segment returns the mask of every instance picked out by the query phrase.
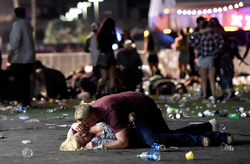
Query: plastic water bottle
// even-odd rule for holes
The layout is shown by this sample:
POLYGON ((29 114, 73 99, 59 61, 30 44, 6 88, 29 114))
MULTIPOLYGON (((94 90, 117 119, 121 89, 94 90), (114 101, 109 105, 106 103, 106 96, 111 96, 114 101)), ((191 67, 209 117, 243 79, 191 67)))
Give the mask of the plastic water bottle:
POLYGON ((166 147, 164 145, 155 143, 152 145, 151 146, 152 150, 158 151, 162 151, 166 150, 166 147))
POLYGON ((155 161, 159 161, 161 156, 160 155, 158 152, 144 152, 142 153, 137 155, 137 158, 140 158, 144 160, 155 161))
POLYGON ((235 110, 238 112, 244 112, 244 108, 243 107, 239 107, 235 110))
POLYGON ((229 118, 234 119, 238 119, 239 118, 239 114, 231 113, 229 114, 229 118))
POLYGON ((234 147, 232 145, 228 145, 223 142, 222 144, 221 142, 220 149, 222 151, 234 151, 234 147))
POLYGON ((33 153, 32 149, 28 148, 24 148, 22 151, 23 156, 26 158, 28 158, 32 156, 33 154, 33 153))

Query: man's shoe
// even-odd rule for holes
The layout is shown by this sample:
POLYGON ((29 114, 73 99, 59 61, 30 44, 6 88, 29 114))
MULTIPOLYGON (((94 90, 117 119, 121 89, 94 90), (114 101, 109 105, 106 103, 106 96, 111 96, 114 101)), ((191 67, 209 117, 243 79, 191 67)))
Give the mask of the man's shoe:
POLYGON ((209 122, 212 126, 212 132, 215 132, 220 131, 219 128, 219 126, 216 119, 215 118, 210 120, 209 121, 209 122))
POLYGON ((203 140, 203 146, 209 146, 210 144, 210 139, 208 137, 204 137, 203 140))

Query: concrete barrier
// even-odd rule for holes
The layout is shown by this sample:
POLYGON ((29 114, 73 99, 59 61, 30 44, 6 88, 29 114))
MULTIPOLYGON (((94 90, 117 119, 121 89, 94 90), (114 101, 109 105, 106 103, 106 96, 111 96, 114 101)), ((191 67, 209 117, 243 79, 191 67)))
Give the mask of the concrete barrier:
MULTIPOLYGON (((89 53, 81 52, 75 52, 71 53, 40 53, 36 55, 37 59, 41 61, 44 65, 50 67, 55 68, 62 71, 62 72, 65 76, 69 75, 70 72, 79 68, 80 66, 85 65, 91 64, 91 57, 89 53)), ((173 76, 171 77, 177 77, 177 68, 178 70, 177 61, 177 57, 175 52, 171 49, 163 49, 158 53, 159 61, 160 61, 159 66, 161 69, 163 73, 167 73, 171 75, 173 76)), ((248 66, 244 64, 239 65, 240 61, 239 60, 235 58, 234 60, 235 68, 235 73, 237 74, 241 72, 248 73, 250 74, 250 66, 248 66)), ((3 57, 2 68, 6 69, 7 54, 3 54, 2 59, 3 57)), ((141 59, 142 59, 144 65, 147 66, 147 55, 141 55, 141 59)), ((238 47, 239 48, 241 56, 243 56, 245 51, 245 46, 238 47)), ((249 53, 246 59, 246 62, 250 63, 250 56, 249 53)))

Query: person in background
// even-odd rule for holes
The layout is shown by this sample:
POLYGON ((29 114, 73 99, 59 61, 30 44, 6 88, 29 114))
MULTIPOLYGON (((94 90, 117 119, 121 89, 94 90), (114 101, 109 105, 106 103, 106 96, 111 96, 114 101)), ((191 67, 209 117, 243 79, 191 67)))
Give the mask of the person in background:
POLYGON ((67 89, 66 79, 64 75, 59 71, 55 69, 45 67, 41 62, 37 60, 35 63, 35 70, 37 74, 41 85, 45 88, 47 93, 46 98, 58 98, 63 100, 66 102, 67 102, 69 98, 68 87, 67 89))
POLYGON ((246 64, 244 61, 244 60, 247 56, 250 48, 250 32, 249 32, 246 38, 246 50, 242 59, 244 59, 240 62, 239 66, 240 65, 244 62, 246 64))
POLYGON ((243 59, 240 55, 239 53, 238 44, 237 40, 234 38, 230 38, 227 43, 224 47, 224 52, 222 56, 221 55, 220 72, 220 78, 221 84, 222 94, 218 99, 220 100, 232 98, 236 96, 235 93, 232 80, 234 76, 234 66, 233 61, 234 57, 242 61, 243 59))
MULTIPOLYGON (((200 31, 201 28, 202 30, 202 25, 205 20, 206 22, 206 18, 205 18, 201 16, 197 18, 196 21, 197 26, 196 26, 194 30, 194 34, 200 31)), ((197 62, 195 62, 198 68, 198 72, 193 72, 197 74, 196 75, 200 76, 199 69, 199 68, 197 64, 198 58, 197 51, 195 52, 194 46, 193 49, 191 47, 190 58, 194 57, 192 56, 195 55, 194 58, 194 60, 197 62)), ((207 97, 208 97, 212 95, 210 86, 210 82, 208 78, 207 81, 207 86, 206 91, 207 97)), ((197 77, 196 76, 192 77, 197 79, 197 77)), ((202 90, 202 94, 203 96, 203 92, 202 90)), ((191 45, 188 46, 192 47, 191 45)), ((190 36, 192 36, 191 34, 190 36)))
POLYGON ((97 45, 96 34, 99 28, 99 24, 95 22, 91 24, 91 31, 87 38, 86 43, 84 48, 85 52, 90 52, 91 54, 91 58, 93 70, 93 72, 95 76, 97 81, 101 78, 101 75, 100 70, 97 65, 98 55, 99 57, 100 51, 97 47, 97 45))
POLYGON ((130 40, 125 40, 124 44, 124 48, 119 51, 117 55, 117 66, 121 71, 122 80, 123 86, 124 86, 126 91, 135 91, 137 85, 138 85, 142 82, 142 78, 143 74, 141 69, 142 63, 141 59, 135 47, 137 46, 130 40))
POLYGON ((131 38, 130 31, 125 29, 122 31, 122 37, 119 43, 119 48, 123 48, 124 46, 125 39, 126 40, 130 40, 134 43, 133 39, 131 38))
POLYGON ((212 99, 215 99, 215 78, 216 68, 214 64, 214 60, 216 57, 216 55, 221 54, 218 52, 221 52, 223 48, 224 41, 221 35, 210 28, 209 29, 209 24, 206 20, 202 25, 202 28, 199 33, 191 37, 190 37, 189 41, 190 45, 195 47, 197 48, 198 62, 199 70, 201 77, 201 86, 203 93, 202 98, 206 100, 207 98, 208 100, 207 93, 207 79, 209 79, 212 95, 212 99))
MULTIPOLYGON (((219 21, 216 17, 212 17, 209 21, 211 29, 220 34, 221 34, 222 37, 224 41, 224 45, 223 46, 227 45, 228 44, 227 41, 228 43, 228 38, 225 31, 223 27, 219 22, 219 21)), ((224 55, 225 51, 224 53, 224 49, 223 47, 223 51, 219 52, 221 54, 218 54, 214 60, 214 64, 216 68, 216 72, 215 79, 217 79, 217 77, 220 77, 220 71, 221 57, 224 55)), ((221 85, 222 85, 220 80, 217 82, 221 85)))
POLYGON ((31 98, 30 97, 30 93, 31 83, 30 76, 34 70, 34 64, 36 56, 36 54, 33 35, 33 29, 29 21, 25 19, 25 15, 26 11, 25 8, 19 7, 14 9, 15 13, 16 20, 13 24, 9 38, 10 46, 11 47, 9 52, 8 61, 11 65, 11 69, 13 70, 13 74, 15 81, 17 92, 17 101, 23 106, 29 106, 31 98))
POLYGON ((160 50, 160 47, 157 41, 155 40, 154 39, 152 34, 148 34, 150 35, 144 37, 144 50, 142 51, 138 51, 139 54, 142 55, 148 54, 148 59, 147 59, 149 67, 150 73, 149 71, 149 75, 150 77, 156 74, 156 72, 160 72, 158 65, 159 64, 159 60, 157 55, 160 50))
POLYGON ((112 47, 113 44, 117 42, 117 40, 115 30, 115 21, 111 18, 106 18, 102 23, 96 35, 97 35, 97 45, 101 52, 101 53, 105 54, 105 55, 108 59, 107 67, 102 67, 100 66, 101 77, 98 82, 97 89, 96 97, 97 99, 101 97, 102 97, 102 92, 104 88, 107 83, 108 80, 109 82, 108 92, 109 94, 114 93, 115 85, 115 71, 116 61, 112 47))
POLYGON ((190 77, 190 74, 187 68, 187 66, 189 62, 190 57, 189 52, 189 48, 187 36, 184 33, 182 29, 178 32, 178 37, 176 38, 174 43, 170 46, 176 51, 177 51, 178 61, 179 72, 178 74, 180 79, 181 77, 181 73, 183 67, 185 72, 185 73, 189 75, 190 77))

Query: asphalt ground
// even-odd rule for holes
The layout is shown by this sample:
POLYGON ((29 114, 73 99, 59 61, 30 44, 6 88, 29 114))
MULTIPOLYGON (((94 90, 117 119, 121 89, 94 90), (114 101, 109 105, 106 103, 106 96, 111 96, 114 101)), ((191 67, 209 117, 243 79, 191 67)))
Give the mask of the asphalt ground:
MULTIPOLYGON (((241 164, 246 164, 250 163, 250 131, 249 120, 244 120, 240 119, 236 120, 228 119, 223 119, 217 118, 219 124, 225 124, 226 128, 225 132, 231 133, 234 138, 234 151, 221 151, 219 146, 207 147, 180 147, 177 149, 172 149, 168 148, 165 152, 160 152, 161 157, 160 161, 145 161, 136 157, 136 155, 145 152, 153 152, 152 148, 125 149, 101 151, 83 151, 67 152, 59 150, 61 144, 66 138, 66 134, 70 126, 74 121, 72 114, 63 117, 50 115, 42 111, 40 116, 30 116, 25 120, 20 119, 21 114, 16 114, 6 115, 6 118, 0 121, 0 129, 8 129, 8 131, 0 131, 1 135, 8 137, 4 139, 0 139, 0 163, 3 164, 21 163, 30 164, 55 164, 82 163, 86 164, 111 163, 127 164, 155 162, 164 164, 169 163, 174 164, 185 163, 208 164, 214 163, 241 164), (22 155, 22 150, 29 147, 34 153, 31 157, 27 158, 22 155), (187 160, 185 154, 190 151, 192 151, 194 155, 194 160, 187 160), (31 144, 23 144, 22 140, 30 140, 31 144)), ((214 117, 204 118, 200 118, 198 117, 190 120, 184 119, 175 120, 167 119, 165 120, 171 129, 179 128, 187 125, 191 122, 202 122, 214 117)))

